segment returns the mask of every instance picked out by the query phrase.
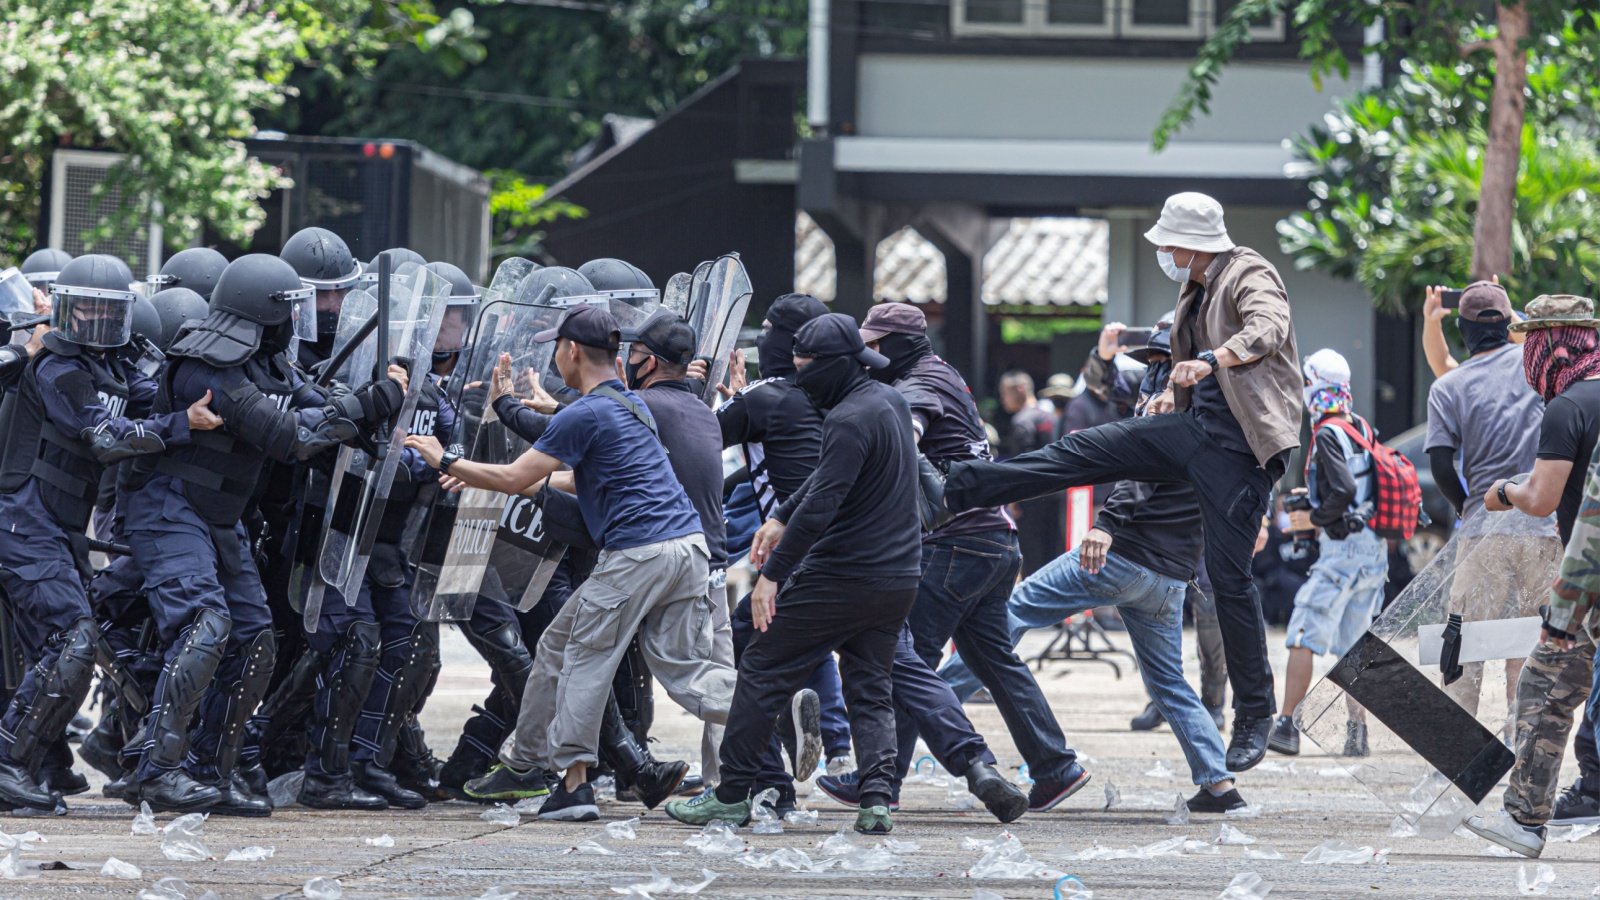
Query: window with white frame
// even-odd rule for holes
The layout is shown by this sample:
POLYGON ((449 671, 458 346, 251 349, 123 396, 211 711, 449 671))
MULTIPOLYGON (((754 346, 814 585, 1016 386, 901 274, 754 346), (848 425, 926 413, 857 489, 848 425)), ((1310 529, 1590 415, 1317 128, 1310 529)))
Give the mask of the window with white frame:
MULTIPOLYGON (((952 0, 952 29, 957 36, 1118 37, 1132 39, 1202 40, 1210 35, 1240 0, 952 0)), ((1285 39, 1285 19, 1281 13, 1252 22, 1251 36, 1258 40, 1280 41, 1285 39)))

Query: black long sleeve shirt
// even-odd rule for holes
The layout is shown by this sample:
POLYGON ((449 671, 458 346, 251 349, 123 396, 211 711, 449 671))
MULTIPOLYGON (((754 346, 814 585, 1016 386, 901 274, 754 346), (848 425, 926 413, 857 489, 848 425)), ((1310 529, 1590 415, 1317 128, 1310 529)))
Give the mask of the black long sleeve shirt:
MULTIPOLYGON (((1325 530, 1331 538, 1343 540, 1354 530, 1359 530, 1360 517, 1354 508, 1359 491, 1346 450, 1347 436, 1332 424, 1320 427, 1313 441, 1312 459, 1308 473, 1313 505, 1310 515, 1312 523, 1325 530)), ((1355 454, 1362 454, 1359 448, 1351 447, 1355 454)))

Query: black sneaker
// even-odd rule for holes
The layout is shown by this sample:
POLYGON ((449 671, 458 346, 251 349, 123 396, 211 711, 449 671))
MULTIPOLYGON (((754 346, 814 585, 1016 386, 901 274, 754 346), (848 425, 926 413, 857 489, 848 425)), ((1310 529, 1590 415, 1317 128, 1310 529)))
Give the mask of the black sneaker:
POLYGON ((1365 757, 1370 755, 1367 727, 1364 722, 1351 721, 1347 723, 1347 738, 1341 756, 1348 757, 1365 757))
POLYGON ((1130 729, 1137 732, 1150 731, 1156 729, 1165 722, 1164 716, 1153 702, 1148 702, 1142 712, 1131 720, 1130 729))
MULTIPOLYGON (((819 776, 815 783, 817 789, 832 800, 850 807, 859 807, 861 802, 860 783, 856 771, 839 776, 819 776)), ((900 807, 898 792, 891 799, 888 807, 890 811, 897 811, 900 807)))
POLYGON ((1267 741, 1267 746, 1275 752, 1285 755, 1296 756, 1300 751, 1300 733, 1291 716, 1279 716, 1274 720, 1267 741))
POLYGON ((550 783, 547 773, 537 768, 525 770, 516 770, 502 763, 497 763, 484 775, 467 783, 463 788, 464 794, 473 801, 485 803, 498 801, 513 802, 523 799, 548 796, 551 792, 550 783))
POLYGON ((1089 782, 1092 776, 1075 761, 1061 778, 1047 778, 1036 780, 1030 791, 1028 801, 1028 812, 1042 812, 1050 810, 1077 792, 1089 782))
POLYGON ((1221 814, 1232 810, 1243 809, 1248 805, 1237 789, 1231 789, 1220 795, 1214 794, 1207 788, 1201 787, 1195 795, 1186 802, 1189 812, 1221 814))
POLYGON ((599 819, 598 809, 592 784, 585 782, 572 792, 566 791, 563 781, 557 781, 549 793, 548 798, 540 808, 537 815, 541 820, 594 822, 599 819))
POLYGON ((1226 768, 1236 773, 1249 770, 1259 764, 1265 756, 1269 731, 1273 728, 1273 716, 1252 716, 1236 715, 1225 761, 1226 768))
POLYGON ((1571 785, 1555 800, 1550 825, 1577 825, 1600 824, 1600 797, 1583 789, 1587 786, 1581 777, 1571 785))

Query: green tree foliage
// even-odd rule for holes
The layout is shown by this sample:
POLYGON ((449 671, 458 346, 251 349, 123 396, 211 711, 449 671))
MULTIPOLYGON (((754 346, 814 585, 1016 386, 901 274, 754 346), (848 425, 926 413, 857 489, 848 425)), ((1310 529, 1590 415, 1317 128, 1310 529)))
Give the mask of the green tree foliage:
MULTIPOLYGON (((1300 266, 1358 279, 1380 306, 1393 311, 1419 307, 1425 285, 1469 282, 1493 72, 1485 61, 1471 59, 1448 66, 1403 64, 1403 75, 1388 87, 1350 97, 1294 143, 1296 174, 1307 178, 1312 197, 1306 209, 1279 223, 1281 244, 1300 266)), ((1541 43, 1528 65, 1528 89, 1511 238, 1512 266, 1501 278, 1519 301, 1544 293, 1585 292, 1600 276, 1600 153, 1600 64, 1593 30, 1570 24, 1541 43)))

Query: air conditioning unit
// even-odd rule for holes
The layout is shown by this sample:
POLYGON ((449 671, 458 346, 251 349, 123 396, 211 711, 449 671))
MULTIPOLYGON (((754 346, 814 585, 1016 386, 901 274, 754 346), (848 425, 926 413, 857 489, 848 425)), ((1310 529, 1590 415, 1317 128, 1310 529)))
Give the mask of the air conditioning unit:
POLYGON ((124 159, 120 153, 59 148, 52 156, 49 206, 48 245, 61 249, 75 256, 90 252, 114 255, 125 261, 137 276, 159 270, 162 259, 162 231, 147 212, 138 217, 134 226, 120 228, 111 234, 90 243, 84 239, 97 228, 101 221, 119 208, 121 200, 120 189, 114 186, 97 195, 95 190, 107 180, 110 170, 124 159))

